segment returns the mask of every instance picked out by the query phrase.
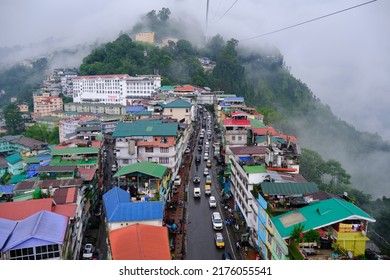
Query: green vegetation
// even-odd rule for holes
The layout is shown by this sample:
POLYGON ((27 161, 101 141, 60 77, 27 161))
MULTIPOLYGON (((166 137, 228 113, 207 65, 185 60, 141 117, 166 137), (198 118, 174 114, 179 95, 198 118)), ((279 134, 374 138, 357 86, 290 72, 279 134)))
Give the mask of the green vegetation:
POLYGON ((7 129, 9 135, 16 135, 21 134, 25 131, 24 122, 18 107, 15 103, 10 103, 4 110, 3 114, 7 129))
POLYGON ((36 124, 26 129, 26 131, 24 134, 24 136, 48 143, 49 144, 58 144, 59 142, 59 129, 57 125, 53 130, 49 130, 47 125, 41 124, 36 124))

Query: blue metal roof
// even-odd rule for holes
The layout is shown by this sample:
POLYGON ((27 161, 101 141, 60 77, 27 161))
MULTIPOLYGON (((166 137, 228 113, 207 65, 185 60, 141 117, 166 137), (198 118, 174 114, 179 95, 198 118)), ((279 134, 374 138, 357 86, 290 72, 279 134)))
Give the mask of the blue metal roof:
POLYGON ((47 210, 38 212, 23 220, 18 222, 12 234, 2 250, 4 252, 15 249, 19 249, 52 244, 63 244, 67 226, 68 218, 65 216, 48 211, 47 210))
POLYGON ((0 218, 0 251, 1 253, 2 249, 4 246, 9 237, 12 233, 17 223, 16 221, 8 220, 9 219, 0 218))
POLYGON ((163 218, 163 201, 130 202, 130 194, 118 187, 114 187, 105 194, 103 195, 103 199, 106 215, 108 222, 134 221, 151 220, 157 220, 163 218))
POLYGON ((0 185, 0 193, 7 194, 11 194, 13 191, 15 187, 15 185, 0 185))
POLYGON ((146 110, 145 106, 127 106, 126 109, 126 113, 131 113, 144 111, 146 110))
POLYGON ((244 102, 244 97, 228 97, 223 100, 226 102, 233 102, 235 101, 244 102))

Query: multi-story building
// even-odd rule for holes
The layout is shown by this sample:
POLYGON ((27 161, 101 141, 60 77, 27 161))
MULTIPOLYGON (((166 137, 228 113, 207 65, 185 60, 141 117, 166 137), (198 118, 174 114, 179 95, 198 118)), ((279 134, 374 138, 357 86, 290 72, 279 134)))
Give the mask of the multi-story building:
POLYGON ((40 94, 34 94, 33 97, 34 111, 33 115, 33 119, 40 117, 46 116, 50 116, 53 111, 62 110, 63 110, 63 103, 62 99, 58 96, 53 96, 49 93, 42 93, 40 94))
POLYGON ((135 35, 135 41, 142 42, 151 43, 149 44, 154 44, 155 40, 155 33, 153 32, 140 32, 135 35))
POLYGON ((223 120, 223 129, 226 147, 232 147, 243 146, 247 145, 248 139, 248 131, 251 127, 251 123, 248 119, 248 115, 245 113, 239 112, 231 113, 231 117, 223 120))
POLYGON ((186 146, 185 138, 186 130, 180 127, 179 123, 175 122, 166 122, 159 120, 140 120, 133 122, 122 122, 118 124, 112 136, 115 140, 116 157, 118 168, 141 161, 147 161, 157 163, 172 169, 172 173, 176 173, 181 163, 182 154, 186 146))
POLYGON ((66 103, 64 106, 64 111, 67 112, 87 113, 91 113, 91 115, 96 114, 118 115, 125 115, 126 113, 126 106, 118 104, 114 104, 92 103, 85 103, 87 102, 79 103, 75 103, 71 102, 73 103, 66 103))
POLYGON ((127 99, 136 97, 139 98, 151 98, 153 95, 161 85, 161 77, 158 75, 143 75, 132 77, 126 74, 118 74, 115 75, 80 76, 73 78, 73 101, 77 103, 90 103, 99 104, 97 103, 108 104, 127 105, 127 99))
POLYGON ((195 113, 194 109, 192 104, 188 102, 181 99, 178 99, 171 102, 164 104, 166 103, 160 103, 156 104, 154 109, 155 113, 155 115, 159 115, 166 119, 172 119, 177 121, 181 123, 190 124, 192 124, 191 123, 193 119, 192 117, 195 113))

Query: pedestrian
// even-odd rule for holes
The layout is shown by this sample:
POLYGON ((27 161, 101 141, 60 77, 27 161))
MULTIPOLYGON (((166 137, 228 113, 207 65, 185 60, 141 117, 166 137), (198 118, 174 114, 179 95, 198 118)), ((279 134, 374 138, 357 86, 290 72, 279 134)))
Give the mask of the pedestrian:
POLYGON ((240 242, 238 241, 237 240, 236 245, 237 250, 239 250, 241 246, 240 247, 240 242))

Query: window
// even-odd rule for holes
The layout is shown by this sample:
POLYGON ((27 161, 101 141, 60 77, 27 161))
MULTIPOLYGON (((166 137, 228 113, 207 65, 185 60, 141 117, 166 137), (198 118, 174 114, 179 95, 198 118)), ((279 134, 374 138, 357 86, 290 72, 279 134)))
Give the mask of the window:
POLYGON ((159 160, 159 164, 169 164, 169 158, 167 157, 160 157, 159 160))
POLYGON ((188 111, 190 110, 186 109, 186 113, 190 112, 188 111))
POLYGON ((153 153, 154 151, 153 147, 145 147, 145 152, 148 153, 153 153))
POLYGON ((162 147, 160 149, 160 153, 168 153, 169 152, 169 148, 167 146, 166 148, 162 147))
POLYGON ((231 137, 233 142, 234 141, 236 140, 236 137, 234 136, 231 137))
POLYGON ((242 140, 242 136, 238 136, 238 140, 241 141, 242 140))

